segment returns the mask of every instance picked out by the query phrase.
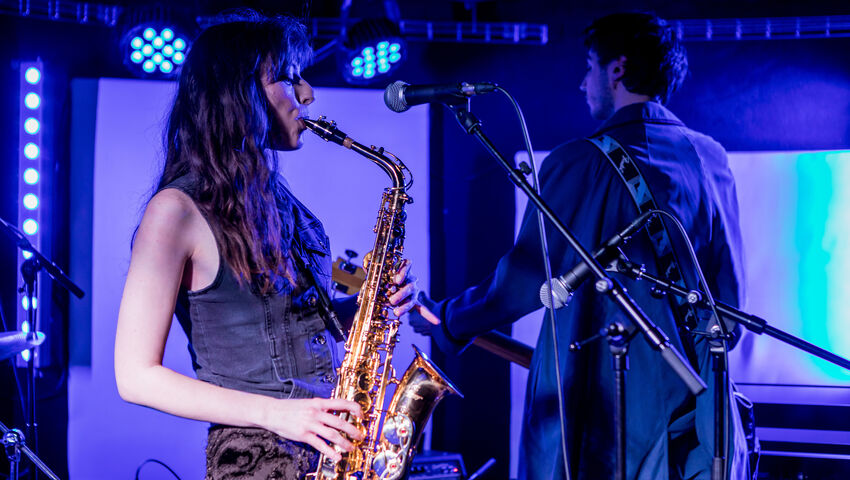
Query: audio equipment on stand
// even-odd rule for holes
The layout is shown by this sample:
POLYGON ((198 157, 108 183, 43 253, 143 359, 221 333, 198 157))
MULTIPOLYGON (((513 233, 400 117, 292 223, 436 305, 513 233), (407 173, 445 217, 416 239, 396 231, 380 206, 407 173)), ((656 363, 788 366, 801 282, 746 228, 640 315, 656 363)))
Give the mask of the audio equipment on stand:
POLYGON ((463 480, 467 478, 463 460, 461 455, 457 453, 434 451, 423 451, 414 457, 410 470, 408 480, 463 480))

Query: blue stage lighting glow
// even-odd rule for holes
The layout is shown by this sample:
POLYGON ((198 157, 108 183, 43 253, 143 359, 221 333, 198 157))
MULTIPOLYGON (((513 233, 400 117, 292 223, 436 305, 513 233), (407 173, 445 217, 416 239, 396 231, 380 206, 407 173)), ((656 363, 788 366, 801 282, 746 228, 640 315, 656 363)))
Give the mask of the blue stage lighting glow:
POLYGON ((37 84, 41 78, 41 73, 39 69, 35 67, 31 67, 26 70, 25 74, 25 78, 27 82, 33 85, 37 84))
POLYGON ((30 252, 25 250, 21 252, 24 259, 28 259, 32 257, 33 254, 30 252))
POLYGON ((22 358, 24 362, 29 362, 30 358, 30 350, 25 350, 20 353, 21 357, 22 358))
POLYGON ((36 195, 32 193, 28 193, 23 197, 22 201, 25 208, 29 210, 33 210, 38 208, 39 200, 36 195))
POLYGON ((23 178, 26 183, 30 185, 34 185, 38 183, 39 179, 39 174, 37 170, 33 168, 27 168, 24 172, 23 178))
POLYGON ((24 101, 26 107, 34 110, 40 106, 40 96, 34 92, 30 92, 25 96, 24 101))
POLYGON ((38 158, 40 150, 37 144, 30 142, 24 146, 24 154, 27 159, 34 160, 38 158))
POLYGON ((37 119, 30 117, 25 120, 24 125, 24 129, 27 133, 31 135, 35 135, 40 130, 40 125, 37 119))
POLYGON ((26 219, 22 224, 22 228, 25 234, 32 236, 36 234, 38 230, 38 223, 33 219, 26 219))
POLYGON ((388 57, 390 62, 392 63, 396 63, 397 62, 401 59, 401 55, 400 54, 396 52, 397 53, 393 53, 388 57))
POLYGON ((121 45, 125 52, 123 62, 125 67, 136 76, 143 78, 166 78, 173 77, 181 64, 185 62, 186 54, 190 46, 185 34, 178 29, 176 25, 165 26, 160 24, 164 20, 153 20, 130 28, 123 34, 121 45), (168 65, 162 66, 167 59, 168 65))
MULTIPOLYGON (((30 331, 30 325, 28 321, 25 320, 21 322, 21 331, 25 333, 29 333, 30 331)), ((27 310, 28 308, 28 299, 27 297, 23 297, 22 302, 22 307, 24 303, 25 304, 24 309, 27 310)), ((35 298, 33 299, 33 303, 37 305, 37 302, 35 298)))
POLYGON ((346 81, 353 84, 364 85, 372 84, 391 75, 395 68, 401 64, 405 42, 400 32, 397 23, 387 18, 377 18, 373 19, 363 19, 354 23, 345 35, 342 53, 346 54, 338 58, 339 66, 346 81), (395 53, 398 60, 390 61, 390 57, 395 53))

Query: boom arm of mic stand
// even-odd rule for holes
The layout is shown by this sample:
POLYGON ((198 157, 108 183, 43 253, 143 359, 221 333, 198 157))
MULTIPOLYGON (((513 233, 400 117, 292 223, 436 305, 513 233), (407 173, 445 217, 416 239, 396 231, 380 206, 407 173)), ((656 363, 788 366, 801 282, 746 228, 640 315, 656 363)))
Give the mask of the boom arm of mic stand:
POLYGON ((0 229, 6 232, 16 243, 18 247, 22 250, 31 252, 41 267, 45 269, 52 278, 73 294, 79 298, 83 298, 85 294, 83 290, 79 287, 53 262, 47 258, 33 246, 19 230, 1 218, 0 219, 0 229))
MULTIPOLYGON (((742 325, 755 334, 765 334, 799 349, 844 368, 850 370, 850 360, 835 354, 779 329, 768 325, 767 321, 757 316, 743 312, 722 302, 716 302, 718 313, 726 320, 733 321, 742 325)), ((652 282, 664 290, 683 297, 688 298, 691 292, 671 282, 658 278, 646 273, 639 267, 622 258, 617 263, 617 271, 635 279, 642 279, 652 282)), ((699 300, 697 304, 710 309, 710 305, 704 300, 699 300)))
POLYGON ((464 106, 448 106, 455 114, 458 121, 466 132, 476 137, 484 147, 499 163, 507 172, 511 181, 521 189, 529 199, 549 220, 564 237, 590 269, 596 279, 597 290, 608 295, 633 322, 653 349, 659 352, 662 357, 682 380, 693 394, 697 395, 706 390, 706 385, 680 353, 673 348, 668 339, 627 294, 620 284, 609 277, 604 270, 581 245, 558 218, 557 216, 521 175, 504 157, 483 133, 478 119, 464 106))

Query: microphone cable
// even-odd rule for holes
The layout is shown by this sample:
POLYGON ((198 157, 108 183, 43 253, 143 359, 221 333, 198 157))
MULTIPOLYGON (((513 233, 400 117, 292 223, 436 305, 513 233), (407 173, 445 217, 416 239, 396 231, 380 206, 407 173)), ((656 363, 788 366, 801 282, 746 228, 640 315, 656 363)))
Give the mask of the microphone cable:
POLYGON ((726 396, 723 400, 724 416, 725 423, 724 427, 723 448, 725 463, 722 478, 726 480, 731 460, 728 455, 730 438, 729 426, 731 418, 731 406, 729 402, 732 392, 731 378, 729 374, 728 348, 727 339, 730 338, 725 322, 718 312, 716 302, 710 290, 692 244, 683 226, 677 217, 663 210, 654 209, 650 212, 668 217, 676 227, 681 237, 684 241, 699 281, 704 291, 706 299, 710 306, 720 332, 720 343, 722 350, 722 360, 725 366, 725 384, 726 396))
MULTIPOLYGON (((548 317, 551 329, 556 379, 556 388, 557 392, 561 442, 561 452, 566 480, 571 480, 568 456, 566 426, 566 416, 564 402, 564 390, 560 365, 560 352, 554 308, 548 308, 548 317)), ((506 89, 497 85, 495 89, 505 95, 514 107, 521 126, 524 142, 529 158, 529 174, 520 169, 525 174, 530 176, 532 180, 532 188, 540 196, 540 190, 532 146, 525 118, 517 101, 506 89)), ((544 217, 542 212, 537 209, 538 226, 546 278, 548 279, 550 305, 553 305, 552 290, 552 277, 549 250, 544 225, 544 217)))

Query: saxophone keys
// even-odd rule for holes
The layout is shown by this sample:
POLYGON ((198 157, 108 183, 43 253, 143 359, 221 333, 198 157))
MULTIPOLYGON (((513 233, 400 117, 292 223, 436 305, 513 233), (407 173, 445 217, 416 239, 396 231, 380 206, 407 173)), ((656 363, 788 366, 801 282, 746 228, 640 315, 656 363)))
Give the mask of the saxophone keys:
POLYGON ((388 442, 393 445, 405 448, 409 446, 412 436, 414 428, 413 423, 409 417, 403 414, 399 414, 387 418, 384 423, 382 434, 383 438, 388 442))
POLYGON ((400 478, 403 473, 404 460, 404 456, 390 451, 383 451, 377 455, 373 463, 373 469, 380 480, 394 480, 400 478))

